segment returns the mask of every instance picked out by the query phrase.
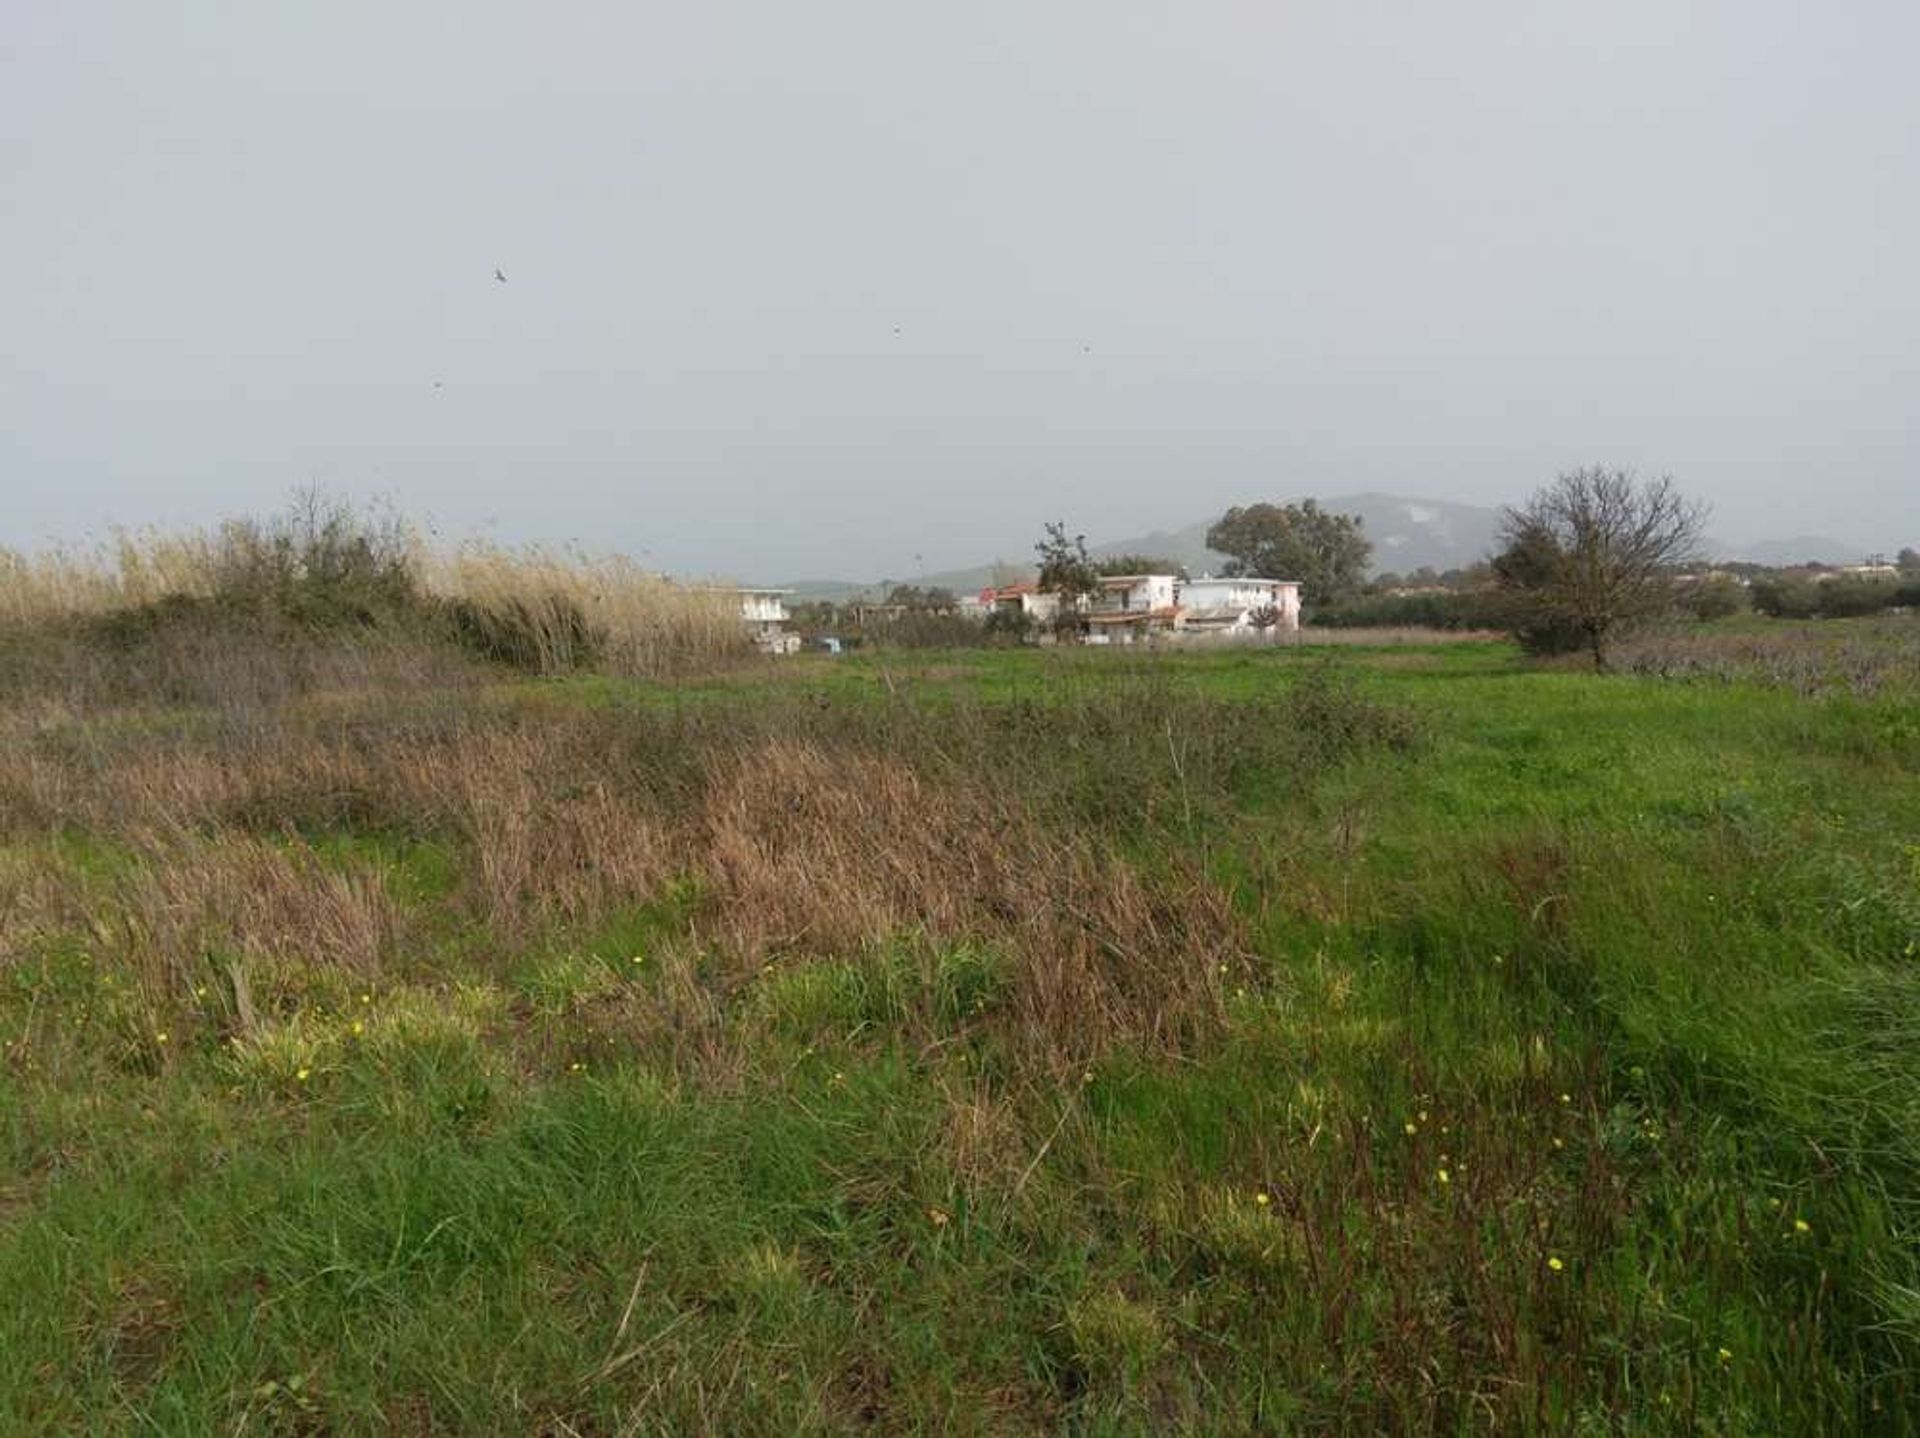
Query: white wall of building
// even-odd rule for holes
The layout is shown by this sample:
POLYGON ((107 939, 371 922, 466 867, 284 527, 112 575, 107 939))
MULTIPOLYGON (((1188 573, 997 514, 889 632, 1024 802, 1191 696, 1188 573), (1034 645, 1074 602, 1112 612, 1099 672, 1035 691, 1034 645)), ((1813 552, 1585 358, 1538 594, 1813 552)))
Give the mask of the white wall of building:
POLYGON ((743 590, 740 594, 742 619, 749 624, 782 624, 788 621, 789 615, 785 605, 783 592, 743 590))
POLYGON ((1254 628, 1253 617, 1260 609, 1273 608, 1279 615, 1279 630, 1298 630, 1300 613, 1299 586, 1296 582, 1246 578, 1204 578, 1188 581, 1180 587, 1180 602, 1186 611, 1187 623, 1249 631, 1254 628))
POLYGON ((1171 609, 1176 603, 1177 577, 1172 575, 1144 575, 1140 576, 1117 576, 1104 581, 1097 605, 1100 609, 1130 612, 1171 609))

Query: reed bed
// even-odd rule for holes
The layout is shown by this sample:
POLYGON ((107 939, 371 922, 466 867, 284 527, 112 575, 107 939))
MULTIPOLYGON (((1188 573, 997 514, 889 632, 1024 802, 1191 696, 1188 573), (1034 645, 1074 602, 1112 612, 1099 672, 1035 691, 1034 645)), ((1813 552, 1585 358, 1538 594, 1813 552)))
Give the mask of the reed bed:
MULTIPOLYGON (((460 649, 481 660, 547 676, 587 670, 640 680, 727 664, 752 652, 734 597, 725 589, 681 583, 618 555, 597 555, 577 546, 505 546, 474 542, 436 551, 403 518, 307 496, 273 521, 238 520, 195 532, 128 531, 95 545, 55 546, 29 552, 0 550, 0 637, 16 651, 37 647, 37 657, 71 669, 106 650, 116 666, 133 649, 165 655, 179 688, 193 689, 192 670, 261 639, 271 650, 310 649, 318 636, 332 649, 368 650, 370 636, 460 649)), ((212 687, 232 692, 243 687, 216 675, 212 687)))

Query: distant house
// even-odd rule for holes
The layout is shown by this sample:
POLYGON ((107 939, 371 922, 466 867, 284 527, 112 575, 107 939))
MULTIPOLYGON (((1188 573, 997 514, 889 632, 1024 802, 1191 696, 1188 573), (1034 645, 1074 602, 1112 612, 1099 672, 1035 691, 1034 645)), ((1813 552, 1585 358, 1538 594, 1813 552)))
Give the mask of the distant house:
MULTIPOLYGON (((1297 632, 1300 626, 1299 583, 1255 577, 1189 579, 1171 573, 1102 576, 1096 593, 1071 605, 1084 641, 1098 646, 1194 638, 1271 639, 1297 632)), ((1024 615, 1030 622, 1051 624, 1063 613, 1060 595, 1042 590, 1033 582, 986 588, 959 603, 960 613, 982 618, 998 613, 1024 615)))
POLYGON ((1298 632, 1300 625, 1300 587, 1297 582, 1253 577, 1216 578, 1204 575, 1179 585, 1179 602, 1184 611, 1183 628, 1188 634, 1230 637, 1276 636, 1298 632))
POLYGON ((742 619, 754 643, 762 652, 774 655, 789 655, 799 651, 802 641, 799 635, 786 628, 790 618, 784 599, 794 591, 787 589, 742 587, 732 591, 738 597, 742 619))
POLYGON ((1051 623, 1059 612, 1060 598, 1058 594, 1041 590, 1036 582, 1026 581, 1017 584, 987 588, 981 591, 977 601, 987 614, 1020 614, 1033 623, 1051 623))
POLYGON ((1083 610, 1087 639, 1094 644, 1135 643, 1154 633, 1170 633, 1178 627, 1182 614, 1178 599, 1179 579, 1171 574, 1102 576, 1099 589, 1083 610))
POLYGON ((1271 639, 1298 631, 1300 622, 1299 583, 1255 577, 1186 579, 1169 573, 1103 576, 1098 593, 1081 607, 1085 637, 1091 644, 1128 644, 1148 641, 1218 638, 1271 639))

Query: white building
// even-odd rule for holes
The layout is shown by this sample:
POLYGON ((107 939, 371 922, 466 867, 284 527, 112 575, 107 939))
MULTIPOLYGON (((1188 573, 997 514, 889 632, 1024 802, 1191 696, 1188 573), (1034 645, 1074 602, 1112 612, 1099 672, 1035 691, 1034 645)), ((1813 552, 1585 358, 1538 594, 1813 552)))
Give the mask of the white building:
POLYGON ((1051 623, 1058 614, 1060 600, 1057 594, 1040 590, 1036 583, 1029 581, 1011 585, 989 588, 981 592, 980 601, 987 613, 1021 614, 1035 624, 1051 623))
POLYGON ((1094 643, 1133 643, 1152 633, 1173 631, 1182 617, 1177 595, 1179 580, 1172 574, 1102 576, 1099 590, 1084 610, 1088 640, 1094 643))
POLYGON ((1180 584, 1177 599, 1183 611, 1183 629, 1190 634, 1238 637, 1275 636, 1297 632, 1300 626, 1299 583, 1255 577, 1217 578, 1205 575, 1180 584))
POLYGON ((757 648, 768 654, 783 655, 797 653, 801 646, 800 636, 786 629, 790 616, 785 604, 785 598, 794 591, 788 589, 743 587, 733 592, 738 596, 742 619, 757 648))

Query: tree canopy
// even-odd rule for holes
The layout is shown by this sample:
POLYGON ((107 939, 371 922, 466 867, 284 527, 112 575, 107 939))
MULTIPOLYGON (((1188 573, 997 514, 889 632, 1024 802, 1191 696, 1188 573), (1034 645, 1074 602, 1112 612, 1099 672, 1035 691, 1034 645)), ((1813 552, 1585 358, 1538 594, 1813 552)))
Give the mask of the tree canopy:
POLYGON ((1299 581, 1303 602, 1313 606, 1335 603, 1352 596, 1360 588, 1371 551, 1359 516, 1337 514, 1321 509, 1316 500, 1308 499, 1296 504, 1278 505, 1263 503, 1229 509, 1207 532, 1207 547, 1231 557, 1225 571, 1231 576, 1250 576, 1299 581))
POLYGON ((1104 557, 1095 561, 1096 572, 1102 576, 1158 574, 1170 574, 1185 578, 1187 574, 1186 566, 1178 561, 1163 557, 1134 553, 1127 553, 1104 557))
POLYGON ((1100 573, 1088 554, 1084 535, 1067 536, 1064 521, 1045 525, 1045 536, 1035 547, 1039 562, 1038 586, 1041 590, 1058 594, 1070 600, 1098 591, 1100 573))
POLYGON ((1564 473, 1518 508, 1505 510, 1500 534, 1504 547, 1493 563, 1496 579, 1507 598, 1511 627, 1527 646, 1538 650, 1586 648, 1598 669, 1607 668, 1609 644, 1620 631, 1673 608, 1677 573, 1695 560, 1705 510, 1682 496, 1668 477, 1642 483, 1631 471, 1594 467, 1564 473))

